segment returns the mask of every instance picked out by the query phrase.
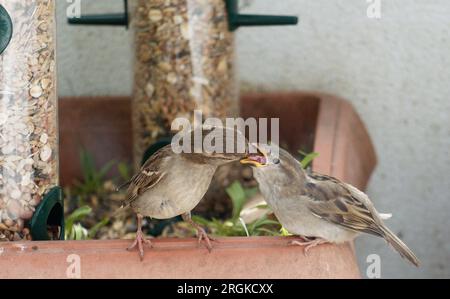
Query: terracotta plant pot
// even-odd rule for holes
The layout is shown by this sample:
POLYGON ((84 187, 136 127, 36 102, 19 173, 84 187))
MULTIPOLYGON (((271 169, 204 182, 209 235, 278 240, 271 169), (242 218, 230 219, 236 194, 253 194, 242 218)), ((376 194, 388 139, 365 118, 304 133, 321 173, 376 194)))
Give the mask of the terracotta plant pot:
POLYGON ((289 239, 268 237, 234 237, 232 238, 220 238, 215 244, 215 248, 211 254, 203 247, 198 247, 197 241, 192 239, 155 239, 153 250, 146 250, 144 262, 140 261, 136 252, 129 252, 125 250, 131 240, 91 241, 75 241, 10 243, 4 247, 0 262, 2 268, 0 278, 77 278, 77 267, 81 278, 177 278, 181 279, 198 278, 344 278, 358 278, 359 274, 353 253, 349 246, 345 245, 338 246, 326 245, 318 247, 310 251, 308 257, 303 254, 302 248, 286 245, 289 239))
MULTIPOLYGON (((124 249, 129 245, 129 240, 33 242, 0 243, 0 278, 22 277, 37 278, 65 278, 77 277, 79 273, 82 278, 359 278, 359 273, 352 244, 318 246, 309 252, 309 256, 305 256, 301 247, 287 246, 288 238, 255 237, 247 238, 220 238, 211 254, 197 244, 194 239, 155 239, 155 250, 147 250, 144 262, 140 262, 136 252, 128 252, 124 249)), ((320 156, 314 160, 313 169, 318 172, 335 176, 364 190, 376 163, 376 158, 371 141, 363 124, 350 104, 338 98, 323 94, 298 92, 287 94, 257 94, 243 96, 241 103, 242 117, 280 117, 280 138, 290 150, 304 149, 319 152, 320 156)), ((61 182, 64 186, 81 177, 81 171, 77 162, 81 145, 94 155, 99 166, 113 159, 126 160, 131 157, 131 143, 130 98, 84 98, 80 99, 61 99, 60 104, 60 136, 61 182)))

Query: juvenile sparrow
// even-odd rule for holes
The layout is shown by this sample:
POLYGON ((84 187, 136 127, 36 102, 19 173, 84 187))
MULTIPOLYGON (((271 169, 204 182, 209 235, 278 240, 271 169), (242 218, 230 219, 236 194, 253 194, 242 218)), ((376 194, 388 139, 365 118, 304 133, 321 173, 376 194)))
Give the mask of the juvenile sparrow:
POLYGON ((390 215, 378 213, 367 195, 351 185, 332 177, 315 173, 306 173, 302 168, 300 163, 286 151, 274 145, 258 144, 259 154, 250 154, 240 162, 244 164, 253 165, 254 175, 259 184, 260 190, 280 222, 288 231, 301 237, 304 241, 292 241, 291 244, 304 245, 306 254, 310 248, 323 243, 341 243, 352 240, 362 232, 384 238, 398 253, 417 267, 420 261, 409 248, 391 231, 383 224, 383 219, 388 219, 390 215))
POLYGON ((195 208, 207 191, 215 172, 218 167, 227 163, 241 159, 245 156, 246 152, 240 153, 209 153, 205 152, 199 153, 175 153, 170 144, 158 151, 147 160, 136 175, 128 183, 127 196, 123 206, 130 206, 137 215, 137 232, 135 240, 128 250, 132 249, 137 246, 142 261, 144 255, 143 244, 151 245, 151 241, 146 239, 141 229, 143 216, 159 219, 167 219, 181 215, 183 220, 191 224, 196 228, 199 242, 204 241, 209 251, 212 247, 210 239, 203 228, 191 219, 191 210, 195 208))

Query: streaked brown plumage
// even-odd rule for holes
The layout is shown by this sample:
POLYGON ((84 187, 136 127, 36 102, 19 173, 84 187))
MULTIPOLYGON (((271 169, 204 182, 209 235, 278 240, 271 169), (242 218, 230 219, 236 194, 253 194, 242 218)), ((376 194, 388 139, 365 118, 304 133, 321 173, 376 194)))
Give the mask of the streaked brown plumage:
POLYGON ((309 245, 306 249, 324 242, 340 243, 353 240, 360 233, 366 233, 384 238, 387 242, 405 258, 415 265, 419 266, 419 261, 412 251, 392 232, 383 224, 383 219, 389 218, 384 214, 378 213, 367 195, 351 185, 329 176, 312 173, 308 174, 302 168, 299 162, 286 151, 278 148, 275 149, 276 145, 257 145, 261 152, 258 158, 254 158, 250 155, 248 159, 244 159, 242 162, 254 165, 254 175, 267 202, 283 226, 291 233, 304 237, 313 237, 317 240, 302 242, 294 242, 303 245, 309 245), (261 160, 261 155, 264 156, 264 163, 254 162, 258 159, 261 160), (275 154, 279 149, 279 157, 275 154))
POLYGON ((230 162, 238 160, 245 156, 245 152, 240 154, 212 153, 182 153, 178 154, 173 151, 171 145, 167 145, 159 150, 147 160, 136 175, 130 181, 124 206, 130 206, 137 215, 138 223, 138 229, 135 241, 129 249, 137 246, 142 260, 144 254, 143 243, 152 244, 146 239, 141 230, 142 218, 146 216, 158 219, 167 219, 181 215, 185 221, 190 222, 198 231, 199 241, 204 240, 208 249, 212 248, 210 240, 204 229, 191 220, 190 213, 200 201, 208 189, 216 169, 220 166, 230 162))

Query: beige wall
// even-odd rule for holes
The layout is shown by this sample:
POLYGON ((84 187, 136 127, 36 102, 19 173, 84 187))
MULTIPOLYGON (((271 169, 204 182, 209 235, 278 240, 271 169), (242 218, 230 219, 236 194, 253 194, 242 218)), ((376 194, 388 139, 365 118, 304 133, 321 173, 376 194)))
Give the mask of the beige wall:
MULTIPOLYGON (((393 230, 401 235, 422 260, 423 266, 417 271, 403 261, 379 239, 362 236, 356 244, 363 274, 366 268, 365 257, 374 252, 381 256, 382 277, 450 277, 450 181, 448 177, 450 169, 450 2, 446 0, 382 0, 382 17, 378 20, 367 18, 366 11, 368 5, 365 0, 254 0, 245 10, 252 13, 297 14, 301 19, 300 25, 294 28, 240 29, 237 35, 240 77, 246 89, 288 90, 307 89, 336 94, 351 101, 362 116, 374 141, 379 159, 379 164, 371 181, 368 192, 380 211, 394 213, 393 217, 388 223, 393 230)), ((68 27, 64 22, 65 0, 60 3, 58 10, 60 20, 59 35, 59 86, 61 95, 108 95, 131 94, 131 53, 129 45, 130 35, 121 28, 68 27)), ((99 1, 83 0, 83 12, 120 11, 122 3, 118 0, 99 1)))

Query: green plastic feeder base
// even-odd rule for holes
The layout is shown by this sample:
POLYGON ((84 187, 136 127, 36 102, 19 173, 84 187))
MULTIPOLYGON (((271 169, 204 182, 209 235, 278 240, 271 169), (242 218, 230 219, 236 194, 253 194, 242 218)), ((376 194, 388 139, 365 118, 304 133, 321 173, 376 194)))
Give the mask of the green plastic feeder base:
POLYGON ((9 44, 12 37, 13 29, 13 27, 11 19, 8 13, 5 8, 1 5, 0 6, 0 54, 2 54, 9 44))
POLYGON ((149 147, 144 153, 141 163, 142 166, 154 153, 155 153, 160 149, 165 146, 170 144, 171 143, 171 139, 170 137, 166 137, 160 139, 149 147))
POLYGON ((41 202, 36 209, 30 222, 30 227, 31 235, 33 240, 51 240, 48 230, 51 228, 59 229, 58 240, 64 240, 64 205, 62 193, 62 189, 59 187, 54 187, 46 194, 41 202))

